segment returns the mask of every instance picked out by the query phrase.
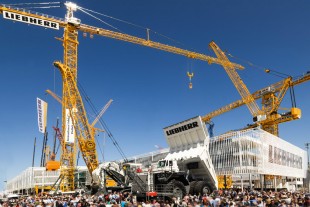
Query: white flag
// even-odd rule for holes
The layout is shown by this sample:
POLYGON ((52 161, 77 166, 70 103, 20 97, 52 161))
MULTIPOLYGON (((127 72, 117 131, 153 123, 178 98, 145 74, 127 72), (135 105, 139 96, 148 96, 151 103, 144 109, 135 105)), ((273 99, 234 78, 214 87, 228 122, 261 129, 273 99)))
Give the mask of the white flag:
POLYGON ((48 104, 44 101, 39 98, 37 98, 37 107, 38 119, 38 123, 39 131, 42 133, 44 133, 47 122, 47 110, 48 104))

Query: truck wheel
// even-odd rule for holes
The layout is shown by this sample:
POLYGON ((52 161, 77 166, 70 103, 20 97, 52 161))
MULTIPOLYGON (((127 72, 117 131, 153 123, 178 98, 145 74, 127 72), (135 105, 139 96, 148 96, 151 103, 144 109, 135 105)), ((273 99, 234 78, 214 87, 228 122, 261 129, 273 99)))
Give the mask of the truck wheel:
POLYGON ((199 181, 195 184, 194 188, 194 192, 197 194, 203 195, 205 194, 209 194, 211 192, 209 186, 209 184, 205 181, 199 181))
POLYGON ((91 195, 95 195, 99 190, 99 185, 92 185, 91 188, 91 195))
POLYGON ((194 190, 196 189, 194 189, 196 184, 198 181, 194 181, 190 182, 189 194, 192 195, 196 194, 195 193, 195 191, 194 190))
POLYGON ((186 193, 186 189, 183 183, 179 181, 175 180, 173 180, 169 182, 167 186, 167 190, 171 192, 172 190, 173 195, 171 196, 182 199, 185 195, 186 193))

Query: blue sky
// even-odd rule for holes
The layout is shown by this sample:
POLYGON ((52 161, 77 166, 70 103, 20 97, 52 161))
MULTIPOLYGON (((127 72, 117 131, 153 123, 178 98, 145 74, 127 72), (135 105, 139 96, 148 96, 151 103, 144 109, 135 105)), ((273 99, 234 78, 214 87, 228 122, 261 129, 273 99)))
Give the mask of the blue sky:
MULTIPOLYGON (((104 106, 110 98, 114 101, 103 117, 109 128, 127 156, 144 153, 156 150, 155 145, 167 147, 162 128, 198 115, 203 115, 241 98, 222 67, 168 53, 103 37, 85 38, 80 34, 78 79, 97 108, 104 106), (193 89, 189 91, 186 71, 194 71, 193 89)), ((180 42, 173 41, 151 32, 151 39, 172 45, 215 56, 208 48, 209 41, 213 40, 223 49, 235 56, 232 61, 244 65, 246 69, 238 72, 251 92, 255 91, 282 79, 266 74, 260 68, 252 67, 243 60, 249 61, 263 68, 268 68, 296 77, 310 70, 309 56, 310 49, 310 2, 305 0, 296 1, 278 0, 273 1, 261 0, 247 1, 243 0, 225 1, 195 0, 147 1, 143 0, 125 1, 118 0, 110 1, 95 0, 88 2, 79 0, 75 2, 83 7, 143 26, 180 42)), ((61 117, 61 107, 54 99, 46 95, 44 91, 50 89, 61 95, 61 76, 51 63, 56 60, 62 60, 63 50, 61 43, 53 37, 62 37, 63 31, 57 31, 10 21, 1 18, 0 25, 1 48, 0 52, 1 62, 0 90, 1 98, 0 135, 0 190, 2 190, 5 180, 12 178, 31 165, 34 136, 38 138, 35 165, 39 165, 43 135, 38 132, 36 106, 36 97, 40 97, 49 103, 48 120, 49 142, 50 146, 57 117, 61 117)), ((302 119, 280 125, 280 137, 302 148, 309 140, 310 99, 309 95, 310 83, 305 83, 295 87, 297 106, 302 109, 302 119)), ((239 129, 251 122, 251 114, 244 106, 213 119, 215 123, 215 134, 220 134, 233 129, 239 129)), ((108 19, 101 18, 110 24, 129 34, 145 37, 147 31, 108 19)), ((120 159, 121 157, 110 140, 106 139, 104 149, 105 160, 120 159)), ((101 23, 78 11, 76 15, 83 23, 110 29, 107 25, 101 23)), ((61 17, 65 16, 65 7, 56 9, 33 9, 33 10, 61 17)), ((291 105, 288 93, 281 106, 288 109, 291 105)), ((104 134, 99 134, 98 139, 102 148, 104 141, 104 134)), ((92 122, 93 113, 87 108, 92 122)), ((21 3, 15 0, 9 3, 21 3)))

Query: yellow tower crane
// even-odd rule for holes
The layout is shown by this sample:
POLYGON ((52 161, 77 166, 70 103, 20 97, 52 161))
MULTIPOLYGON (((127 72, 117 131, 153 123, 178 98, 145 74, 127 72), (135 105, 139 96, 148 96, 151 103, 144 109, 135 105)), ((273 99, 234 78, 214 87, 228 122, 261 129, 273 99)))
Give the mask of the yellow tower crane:
MULTIPOLYGON (((254 98, 236 71, 233 65, 231 64, 230 64, 223 65, 224 68, 229 77, 238 91, 242 98, 242 100, 246 105, 251 113, 253 117, 254 122, 260 121, 265 119, 266 118, 263 112, 259 108, 254 98)), ((212 41, 209 45, 219 59, 225 61, 225 62, 229 62, 229 60, 224 52, 218 47, 216 43, 212 41)))
MULTIPOLYGON (((280 81, 269 86, 259 90, 253 93, 252 96, 255 100, 262 98, 262 109, 267 115, 267 119, 261 122, 262 128, 266 131, 277 136, 279 135, 278 126, 281 122, 282 123, 302 118, 301 117, 301 110, 293 106, 287 113, 279 114, 278 111, 279 107, 289 87, 293 87, 302 83, 306 82, 310 80, 310 73, 306 73, 300 77, 292 79, 292 77, 288 77, 280 81)), ((220 108, 209 113, 202 117, 203 122, 209 122, 213 118, 227 112, 244 105, 247 104, 241 99, 220 108)), ((256 123, 249 127, 255 127, 259 125, 256 123)))
MULTIPOLYGON (((211 64, 218 64, 223 66, 231 79, 238 90, 238 82, 230 75, 236 73, 234 69, 245 69, 241 65, 231 62, 220 53, 220 50, 217 46, 217 52, 218 58, 211 57, 203 54, 175 47, 150 40, 149 35, 145 39, 125 34, 83 24, 82 25, 80 20, 74 17, 74 13, 79 7, 75 4, 71 2, 66 2, 65 4, 67 11, 65 19, 56 18, 48 15, 31 12, 26 10, 4 5, 0 5, 0 11, 5 19, 22 22, 55 29, 64 28, 64 34, 62 39, 64 50, 63 62, 57 61, 53 64, 60 70, 63 81, 62 116, 62 132, 66 135, 62 138, 64 140, 61 158, 61 176, 64 177, 61 187, 61 191, 70 191, 74 189, 75 150, 74 141, 71 137, 76 137, 78 141, 79 147, 90 174, 98 167, 98 160, 95 141, 94 134, 89 123, 81 96, 77 86, 78 36, 78 31, 88 33, 92 36, 97 35, 115 39, 161 50, 195 59, 205 61, 211 64), (74 126, 74 130, 70 126, 74 126)), ((248 104, 252 104, 252 98, 246 93, 243 100, 248 104)), ((252 111, 256 114, 256 108, 252 111)))

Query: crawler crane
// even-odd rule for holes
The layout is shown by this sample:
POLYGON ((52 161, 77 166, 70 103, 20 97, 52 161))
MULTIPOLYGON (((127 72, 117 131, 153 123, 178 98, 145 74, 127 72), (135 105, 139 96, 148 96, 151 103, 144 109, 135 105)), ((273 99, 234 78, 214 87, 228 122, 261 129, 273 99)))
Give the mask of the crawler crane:
MULTIPOLYGON (((109 107, 113 101, 111 98, 101 110, 93 121, 90 126, 91 126, 92 132, 95 134, 92 136, 95 136, 96 131, 103 131, 102 129, 96 128, 95 127, 95 126, 98 122, 101 117, 106 111, 109 107)), ((55 100, 61 104, 62 104, 62 99, 58 95, 51 91, 52 90, 47 89, 46 92, 48 94, 52 96, 55 100)))
MULTIPOLYGON (((61 187, 61 191, 70 191, 74 189, 75 150, 74 139, 76 137, 78 141, 79 147, 90 174, 99 166, 94 135, 90 126, 79 90, 77 86, 78 36, 78 31, 95 35, 107 37, 161 50, 191 58, 208 62, 210 64, 218 64, 223 66, 227 72, 231 70, 235 73, 235 69, 244 69, 244 67, 238 64, 230 62, 227 58, 220 56, 216 58, 164 44, 150 40, 149 35, 145 39, 125 34, 83 24, 78 18, 74 17, 74 12, 81 8, 72 2, 66 2, 65 4, 67 11, 65 19, 61 19, 44 14, 36 13, 22 9, 17 8, 6 5, 0 5, 0 11, 5 19, 41 26, 53 29, 65 28, 62 40, 64 49, 64 53, 63 62, 57 61, 53 64, 59 69, 62 76, 63 82, 62 115, 62 132, 67 134, 63 137, 61 161, 61 176, 64 177, 61 187), (74 129, 69 127, 69 125, 73 125, 74 129)), ((250 97, 247 93, 243 100, 250 105, 251 102, 250 97)), ((237 88, 236 83, 229 72, 228 74, 237 88)))

